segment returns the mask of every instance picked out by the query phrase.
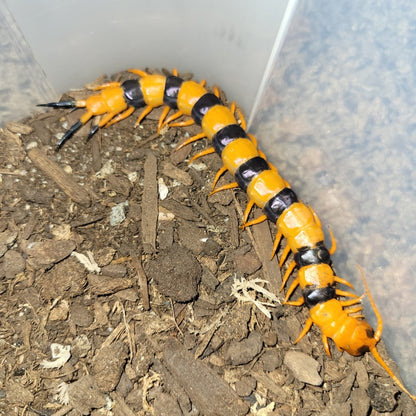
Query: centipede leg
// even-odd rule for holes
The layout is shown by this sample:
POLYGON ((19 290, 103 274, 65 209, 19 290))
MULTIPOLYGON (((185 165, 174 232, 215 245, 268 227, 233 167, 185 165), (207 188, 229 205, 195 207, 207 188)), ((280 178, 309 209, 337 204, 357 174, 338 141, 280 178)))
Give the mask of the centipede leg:
MULTIPOLYGON (((234 101, 231 103, 230 110, 231 112, 236 115, 239 121, 241 127, 242 127, 245 131, 247 126, 245 118, 242 112, 237 106, 235 102, 234 101)), ((250 134, 249 135, 250 137, 250 134)))
POLYGON ((246 226, 249 215, 252 209, 255 204, 253 200, 249 200, 245 209, 243 217, 243 224, 244 228, 246 226))
POLYGON ((178 111, 172 114, 172 115, 165 119, 162 125, 162 127, 169 124, 170 123, 175 120, 184 115, 185 114, 181 111, 178 111))
POLYGON ((211 154, 215 152, 215 150, 212 146, 211 148, 205 149, 205 150, 198 153, 191 158, 188 163, 190 164, 191 163, 197 159, 204 156, 211 154))
MULTIPOLYGON (((280 290, 281 291, 282 291, 288 280, 291 274, 296 266, 296 262, 294 261, 292 261, 287 269, 283 278, 282 284, 280 290)), ((299 279, 295 279, 288 291, 286 297, 286 301, 290 296, 290 295, 299 283, 299 279), (292 287, 296 281, 298 283, 292 289, 292 287)))
POLYGON ((260 223, 266 220, 267 218, 267 216, 265 215, 261 215, 261 216, 243 224, 242 224, 240 228, 243 229, 247 227, 255 225, 260 223))
POLYGON ((128 72, 133 73, 140 76, 141 77, 145 77, 145 76, 149 75, 146 71, 138 69, 129 69, 128 72))
MULTIPOLYGON (((333 233, 331 229, 329 227, 329 232, 331 239, 331 247, 329 250, 329 254, 332 255, 335 253, 337 247, 336 240, 333 233)), ((315 221, 318 225, 321 229, 322 227, 321 222, 318 216, 311 206, 309 204, 308 207, 312 213, 315 221)))
POLYGON ((103 89, 110 88, 118 87, 122 84, 119 82, 106 82, 108 83, 104 83, 97 86, 94 86, 90 88, 87 88, 94 91, 98 91, 103 89))
POLYGON ((282 267, 288 256, 291 251, 291 249, 289 245, 287 244, 284 249, 281 256, 279 263, 279 267, 282 267))
POLYGON ((305 302, 303 296, 301 296, 295 301, 286 301, 282 302, 286 305, 293 306, 300 306, 304 305, 305 302))
POLYGON ((364 296, 365 295, 362 295, 358 297, 353 299, 348 300, 344 300, 340 302, 343 307, 346 307, 358 304, 359 303, 360 303, 364 296))
POLYGON ((165 124, 164 122, 170 110, 170 107, 168 106, 164 106, 164 107, 158 121, 157 130, 158 135, 160 132, 160 131, 165 124))
POLYGON ((331 354, 328 341, 328 337, 326 335, 322 334, 322 342, 325 350, 328 356, 331 357, 331 354))
POLYGON ((297 344, 306 334, 310 329, 313 323, 313 322, 312 318, 308 318, 306 322, 304 327, 298 337, 294 342, 294 344, 297 344))
POLYGON ((85 100, 77 100, 79 101, 73 100, 66 100, 64 101, 54 102, 39 104, 36 105, 39 107, 47 107, 59 109, 66 109, 70 108, 72 109, 85 107, 87 105, 86 104, 85 100))
POLYGON ((128 109, 121 113, 117 115, 105 125, 108 127, 116 123, 129 117, 135 110, 135 108, 133 107, 129 107, 128 109))
POLYGON ((210 196, 218 192, 224 191, 225 190, 237 188, 238 186, 237 182, 233 182, 224 185, 218 188, 217 188, 210 192, 210 196))
POLYGON ((337 248, 336 240, 333 233, 331 229, 329 227, 329 231, 331 239, 331 248, 329 250, 330 255, 333 255, 335 252, 337 248))
POLYGON ((202 133, 197 134, 193 136, 188 139, 183 143, 181 145, 177 146, 175 150, 179 150, 185 146, 203 138, 206 137, 206 134, 202 132, 202 133))
MULTIPOLYGON (((291 295, 296 289, 299 285, 299 278, 296 278, 292 283, 287 292, 285 297, 284 301, 287 302, 291 295)), ((285 278, 284 280, 283 278, 284 282, 282 286, 282 288, 285 284, 285 278)), ((286 282, 288 278, 287 276, 286 280, 286 282)), ((286 278, 286 275, 285 276, 286 278)))
POLYGON ((87 137, 87 141, 88 140, 101 128, 105 126, 108 126, 109 124, 112 120, 117 114, 116 112, 109 112, 111 113, 107 113, 104 117, 101 118, 100 122, 96 125, 92 127, 87 137))
POLYGON ((148 105, 148 106, 145 107, 139 116, 135 124, 135 127, 137 127, 141 122, 153 109, 153 107, 148 105))
POLYGON ((69 128, 58 142, 56 146, 57 151, 67 140, 71 138, 76 131, 80 129, 83 125, 81 121, 78 121, 69 128))
POLYGON ((353 293, 345 291, 339 290, 341 289, 336 289, 335 293, 336 293, 337 297, 338 296, 348 297, 359 298, 359 296, 353 293))
POLYGON ((217 183, 220 178, 227 170, 228 169, 224 166, 222 166, 217 172, 215 178, 214 178, 211 191, 209 195, 211 195, 216 192, 217 192, 215 189, 217 183))
MULTIPOLYGON (((361 306, 355 306, 357 307, 347 309, 346 311, 349 315, 362 311, 363 307, 361 306)), ((362 315, 359 316, 362 317, 362 315)), ((356 315, 355 317, 357 317, 356 315)))
POLYGON ((341 278, 337 276, 334 276, 334 281, 338 283, 343 284, 350 287, 350 288, 354 289, 353 285, 348 281, 345 279, 341 278))
POLYGON ((188 120, 176 122, 174 123, 164 123, 167 124, 171 127, 183 127, 190 126, 196 123, 194 121, 193 119, 188 119, 188 120))
POLYGON ((273 247, 272 250, 271 258, 272 260, 276 252, 281 240, 283 236, 282 232, 278 231, 276 234, 274 241, 273 247))

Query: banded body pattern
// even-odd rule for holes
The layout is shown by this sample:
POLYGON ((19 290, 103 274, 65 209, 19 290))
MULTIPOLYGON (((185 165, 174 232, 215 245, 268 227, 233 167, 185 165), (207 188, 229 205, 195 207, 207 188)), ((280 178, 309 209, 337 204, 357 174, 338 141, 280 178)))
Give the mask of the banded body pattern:
POLYGON ((300 340, 315 323, 320 329, 325 350, 330 355, 328 338, 332 339, 338 349, 355 356, 370 351, 376 359, 400 387, 414 399, 390 369, 379 354, 376 347, 382 332, 382 320, 370 294, 363 275, 366 291, 378 319, 378 325, 375 332, 361 314, 360 298, 356 295, 338 288, 338 283, 352 287, 349 282, 335 275, 331 266, 331 257, 336 247, 333 236, 331 250, 326 247, 321 223, 312 209, 301 202, 295 193, 258 148, 256 139, 245 130, 245 123, 233 105, 229 108, 222 103, 216 90, 208 92, 203 83, 182 80, 175 71, 169 76, 149 74, 142 70, 132 69, 132 73, 139 75, 139 79, 128 80, 122 83, 112 82, 96 87, 101 92, 84 100, 55 102, 41 105, 56 108, 86 107, 86 111, 77 123, 70 127, 58 144, 58 148, 94 115, 102 115, 101 121, 90 131, 89 138, 101 127, 108 126, 128 117, 138 108, 143 108, 136 125, 156 107, 165 106, 159 119, 158 130, 165 126, 183 126, 195 123, 202 127, 202 132, 188 139, 182 147, 206 136, 213 146, 195 155, 191 160, 215 152, 221 157, 223 166, 215 176, 213 189, 223 172, 229 171, 236 181, 214 190, 218 191, 239 186, 246 192, 249 200, 244 216, 244 226, 253 225, 267 219, 276 224, 278 230, 273 249, 273 256, 283 236, 288 241, 280 260, 281 267, 291 251, 295 259, 289 264, 283 279, 282 290, 294 269, 298 267, 298 275, 286 293, 286 303, 293 305, 307 305, 310 315, 296 342, 300 340), (263 215, 254 220, 247 222, 253 204, 263 209, 263 215), (288 300, 299 285, 303 295, 293 302, 288 300), (182 116, 190 116, 186 121, 174 121, 182 116), (176 110, 172 115, 168 116, 171 109, 176 110))

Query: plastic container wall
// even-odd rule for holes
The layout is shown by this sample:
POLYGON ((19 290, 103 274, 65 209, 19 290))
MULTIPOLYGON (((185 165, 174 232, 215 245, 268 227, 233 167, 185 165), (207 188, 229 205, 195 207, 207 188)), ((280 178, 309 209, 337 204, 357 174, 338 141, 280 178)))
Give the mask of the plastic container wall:
MULTIPOLYGON (((273 0, 256 3, 246 0, 196 2, 188 0, 150 2, 131 0, 116 3, 106 0, 74 0, 62 2, 51 0, 15 0, 6 2, 0 0, 0 14, 7 17, 8 24, 1 28, 6 35, 17 40, 7 45, 0 41, 0 66, 8 65, 12 72, 7 72, 0 81, 0 88, 6 88, 14 100, 23 105, 27 100, 33 108, 34 102, 44 102, 71 88, 78 87, 94 80, 103 73, 110 74, 129 68, 177 68, 182 72, 193 72, 196 79, 206 78, 211 85, 215 83, 222 86, 248 113, 251 109, 283 19, 289 0, 273 0), (3 53, 5 48, 13 49, 14 45, 21 51, 16 60, 3 53), (43 91, 37 91, 39 85, 44 86, 43 91), (22 95, 22 84, 27 86, 22 95)), ((21 114, 13 110, 0 120, 17 119, 21 114)))
POLYGON ((36 103, 48 101, 57 97, 47 80, 43 71, 36 61, 29 46, 25 40, 23 35, 9 11, 4 1, 0 0, 0 93, 2 100, 0 104, 0 125, 6 121, 12 120, 16 120, 33 112, 34 107, 36 103))
MULTIPOLYGON (((387 0, 349 1, 300 0, 283 47, 254 117, 252 129, 269 158, 304 201, 310 203, 318 214, 324 226, 330 226, 337 239, 338 248, 334 256, 334 265, 338 275, 351 281, 356 287, 358 293, 364 291, 357 264, 363 267, 372 293, 383 317, 384 325, 383 339, 389 351, 398 364, 405 383, 411 391, 416 391, 416 304, 414 300, 416 291, 416 148, 415 144, 416 72, 416 3, 404 0, 393 2, 387 0)), ((377 322, 366 304, 366 313, 374 327, 377 322)))

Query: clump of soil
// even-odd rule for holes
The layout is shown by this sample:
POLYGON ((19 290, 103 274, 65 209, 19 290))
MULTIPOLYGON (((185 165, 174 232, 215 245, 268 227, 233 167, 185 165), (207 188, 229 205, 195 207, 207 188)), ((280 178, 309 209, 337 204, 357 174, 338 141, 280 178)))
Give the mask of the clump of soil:
MULTIPOLYGON (((275 226, 264 223, 243 231, 238 230, 247 197, 240 191, 225 191, 209 196, 213 177, 222 164, 216 155, 209 155, 188 166, 187 157, 208 146, 204 140, 175 151, 175 146, 200 131, 196 126, 164 129, 160 135, 155 134, 160 110, 156 109, 135 129, 135 115, 97 133, 88 143, 85 139, 91 126, 84 127, 56 153, 55 143, 83 112, 54 110, 6 126, 1 132, 0 301, 0 413, 7 415, 248 415, 341 415, 416 414, 414 403, 400 391, 370 355, 356 358, 332 349, 332 359, 326 356, 316 327, 297 345, 293 344, 307 318, 308 310, 276 303, 282 279, 276 258, 270 261, 275 226)), ((91 92, 84 90, 67 93, 74 98, 83 97, 91 92)), ((132 74, 121 73, 111 78, 124 80, 132 74)), ((220 183, 232 180, 226 173, 220 183)), ((386 357, 382 342, 380 352, 386 357)))

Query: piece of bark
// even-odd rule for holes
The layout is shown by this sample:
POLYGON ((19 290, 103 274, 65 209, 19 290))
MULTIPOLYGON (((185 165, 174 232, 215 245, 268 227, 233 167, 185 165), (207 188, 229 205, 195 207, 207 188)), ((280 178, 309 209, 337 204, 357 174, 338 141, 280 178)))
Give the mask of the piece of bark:
POLYGON ((170 338, 165 345, 164 354, 164 361, 168 369, 176 379, 183 387, 193 403, 202 415, 209 416, 215 416, 232 415, 236 416, 248 414, 249 404, 241 400, 233 389, 217 374, 203 362, 195 359, 177 340, 170 338))
POLYGON ((58 185, 67 196, 77 203, 84 206, 88 206, 92 203, 89 194, 85 188, 81 186, 69 175, 56 163, 47 157, 47 155, 37 148, 34 148, 28 151, 28 155, 35 165, 58 185))
POLYGON ((139 285, 139 290, 140 296, 144 310, 150 310, 150 301, 149 297, 147 277, 143 268, 141 260, 138 256, 132 254, 132 266, 136 269, 137 277, 139 285))
POLYGON ((153 154, 149 152, 144 165, 144 179, 142 203, 142 222, 141 220, 143 252, 150 255, 156 251, 156 234, 158 214, 158 196, 157 173, 157 159, 153 154))

